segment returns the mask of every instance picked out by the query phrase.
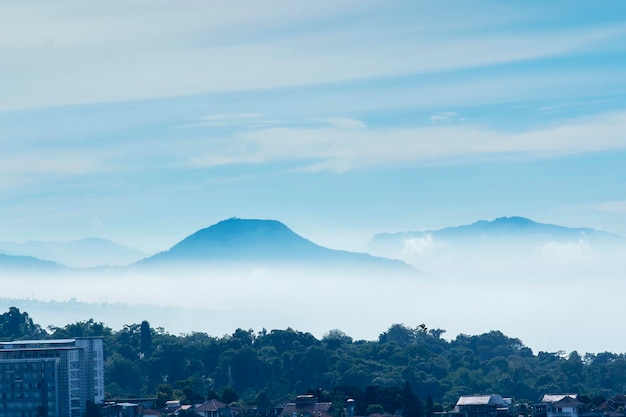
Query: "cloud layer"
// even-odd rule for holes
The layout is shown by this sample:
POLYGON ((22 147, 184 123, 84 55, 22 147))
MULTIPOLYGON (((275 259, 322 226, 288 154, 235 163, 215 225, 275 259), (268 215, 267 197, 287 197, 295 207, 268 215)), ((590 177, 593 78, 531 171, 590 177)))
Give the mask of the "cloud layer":
MULTIPOLYGON (((305 126, 280 126, 279 121, 266 119, 256 114, 214 115, 206 116, 197 122, 208 129, 218 126, 236 127, 234 131, 217 134, 208 130, 187 134, 184 128, 173 143, 170 137, 159 138, 145 137, 129 141, 124 138, 96 144, 90 141, 47 140, 44 153, 38 139, 10 144, 10 151, 0 154, 0 172, 5 180, 4 187, 17 186, 42 176, 79 176, 164 169, 208 169, 225 165, 268 164, 288 162, 295 170, 344 172, 356 169, 421 164, 477 163, 487 160, 527 160, 626 149, 623 133, 626 129, 626 112, 614 112, 571 120, 565 125, 544 127, 516 133, 503 132, 467 122, 450 125, 397 128, 368 127, 363 121, 349 118, 335 118, 305 126)), ((619 211, 623 206, 617 202, 602 205, 597 208, 606 211, 619 211)))
MULTIPOLYGON (((625 40, 626 27, 618 24, 600 26, 544 27, 541 18, 520 7, 508 9, 509 20, 481 18, 457 2, 448 16, 440 15, 437 7, 426 5, 414 6, 409 2, 401 2, 392 8, 380 1, 321 1, 307 6, 280 0, 269 5, 248 1, 234 5, 212 2, 189 1, 176 6, 163 2, 135 2, 131 5, 120 1, 87 4, 75 1, 50 3, 40 2, 36 8, 16 3, 1 4, 0 66, 4 80, 14 80, 1 86, 0 110, 143 99, 204 93, 280 88, 463 70, 612 50, 625 40), (473 16, 463 25, 460 16, 473 16), (444 19, 435 25, 433 15, 444 19), (520 23, 534 24, 531 30, 520 23)), ((549 17, 554 11, 547 6, 542 12, 549 17)))

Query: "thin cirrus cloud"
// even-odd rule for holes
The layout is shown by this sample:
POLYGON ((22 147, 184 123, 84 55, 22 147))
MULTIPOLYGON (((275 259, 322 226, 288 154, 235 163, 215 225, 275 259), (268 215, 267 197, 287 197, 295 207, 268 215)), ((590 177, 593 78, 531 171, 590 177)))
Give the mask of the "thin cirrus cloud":
POLYGON ((237 133, 221 140, 219 145, 206 154, 199 153, 189 160, 190 164, 198 168, 224 164, 266 163, 289 160, 300 161, 300 169, 316 171, 329 171, 342 172, 360 168, 398 164, 444 162, 452 158, 462 158, 467 161, 511 155, 520 155, 524 158, 543 158, 580 153, 626 149, 622 134, 626 126, 626 112, 615 112, 570 121, 568 124, 531 130, 519 133, 506 133, 469 124, 407 128, 367 128, 358 120, 343 119, 342 123, 307 128, 297 127, 278 127, 237 133), (597 137, 593 142, 588 140, 590 136, 597 137))
POLYGON ((626 214, 626 201, 609 201, 611 202, 606 202, 596 205, 595 208, 597 211, 610 213, 621 214, 626 214))
POLYGON ((439 112, 430 116, 429 117, 431 124, 443 123, 447 123, 451 122, 455 119, 457 118, 458 114, 457 112, 453 112, 449 111, 447 112, 439 112))
MULTIPOLYGON (((63 8, 67 13, 34 14, 32 19, 24 19, 25 11, 15 6, 0 6, 4 16, 2 32, 9 34, 0 45, 0 63, 6 78, 16 81, 3 86, 0 110, 85 103, 144 99, 205 93, 280 88, 483 67, 509 63, 598 52, 624 40, 626 29, 620 25, 597 27, 504 31, 499 36, 468 30, 461 36, 451 37, 441 33, 430 24, 419 30, 413 21, 400 18, 395 27, 387 21, 377 21, 374 14, 385 9, 379 2, 345 4, 337 7, 326 2, 310 10, 318 13, 307 15, 284 3, 271 7, 254 17, 252 9, 199 4, 174 10, 163 5, 147 12, 144 7, 124 6, 124 13, 115 13, 109 8, 82 5, 75 10, 63 8), (310 30, 310 22, 322 23, 331 16, 343 23, 321 31, 310 30), (356 15, 364 14, 366 24, 356 25, 347 14, 352 6, 356 15)), ((421 15, 415 15, 419 21, 427 20, 421 15)))
MULTIPOLYGON (((573 154, 626 149, 622 134, 626 129, 626 112, 621 111, 574 119, 565 124, 552 127, 537 128, 517 133, 503 132, 467 122, 417 127, 369 127, 361 120, 350 118, 329 118, 310 126, 295 126, 251 127, 244 123, 258 123, 264 120, 263 115, 209 115, 202 120, 210 122, 230 123, 227 132, 212 137, 182 136, 173 141, 171 137, 157 138, 149 137, 134 141, 116 140, 93 147, 88 141, 72 143, 72 148, 43 152, 37 147, 24 144, 22 148, 0 155, 0 172, 4 178, 29 179, 45 178, 53 175, 69 177, 120 172, 196 169, 204 170, 223 165, 265 164, 272 168, 272 163, 287 162, 295 170, 342 172, 363 168, 395 166, 405 164, 438 164, 461 160, 465 163, 508 157, 527 159, 545 158, 573 154)), ((596 208, 602 211, 618 211, 624 209, 623 203, 606 203, 596 208)))
MULTIPOLYGON (((157 137, 145 136, 129 141, 123 137, 94 145, 91 141, 74 141, 63 147, 48 142, 44 150, 42 143, 24 141, 0 155, 0 174, 12 181, 3 183, 3 187, 54 177, 76 177, 95 174, 142 172, 197 169, 204 170, 226 165, 265 164, 270 169, 278 169, 271 164, 288 162, 291 170, 345 172, 356 169, 414 164, 446 164, 451 161, 469 163, 500 158, 535 159, 575 154, 626 149, 622 134, 626 129, 626 110, 573 119, 553 126, 535 127, 519 132, 507 132, 460 120, 464 115, 446 111, 442 117, 450 121, 446 123, 413 127, 373 127, 358 119, 346 117, 334 117, 291 126, 256 113, 206 115, 199 122, 201 132, 178 129, 174 140, 172 136, 157 137), (225 129, 210 134, 214 128, 225 129)), ((600 204, 596 210, 611 212, 624 210, 623 203, 600 204)))
POLYGON ((203 116, 201 121, 197 122, 180 125, 175 127, 183 129, 202 127, 243 127, 254 128, 262 126, 272 125, 280 123, 278 120, 273 120, 265 118, 262 114, 254 113, 240 113, 238 114, 214 114, 203 116))

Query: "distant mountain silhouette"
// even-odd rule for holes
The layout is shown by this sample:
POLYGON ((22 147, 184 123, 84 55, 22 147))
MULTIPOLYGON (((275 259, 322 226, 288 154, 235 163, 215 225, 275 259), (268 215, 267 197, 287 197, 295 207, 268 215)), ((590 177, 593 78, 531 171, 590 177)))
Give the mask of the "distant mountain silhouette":
POLYGON ((478 235, 485 237, 493 237, 504 236, 517 237, 524 236, 547 237, 560 240, 566 239, 568 240, 578 238, 582 236, 588 239, 603 240, 618 240, 623 238, 621 236, 589 228, 572 228, 551 224, 539 223, 524 217, 512 216, 514 217, 503 217, 497 218, 492 221, 481 220, 469 225, 465 225, 447 228, 432 232, 441 237, 448 237, 455 238, 470 237, 472 238, 478 235))
POLYGON ((411 231, 392 233, 384 233, 375 235, 366 246, 367 252, 381 256, 397 257, 402 258, 399 254, 405 250, 405 245, 409 242, 424 241, 428 239, 431 247, 436 245, 440 248, 460 248, 470 251, 484 250, 486 248, 503 249, 509 247, 530 247, 554 242, 561 243, 582 241, 593 246, 608 246, 626 244, 626 239, 618 235, 590 228, 573 228, 550 224, 539 223, 524 217, 513 216, 497 218, 491 221, 481 220, 468 225, 463 225, 435 230, 411 231))
POLYGON ((170 249, 138 262, 137 265, 146 266, 167 263, 171 264, 224 263, 251 264, 307 264, 320 267, 329 266, 360 267, 364 268, 375 267, 392 269, 415 273, 417 270, 401 261, 375 257, 364 253, 356 253, 329 249, 318 245, 298 235, 282 223, 275 220, 265 220, 232 218, 198 231, 179 242, 170 249))
POLYGON ((0 272, 4 271, 19 272, 23 271, 26 272, 30 271, 45 272, 52 272, 66 270, 65 266, 59 264, 51 261, 43 260, 29 256, 17 256, 0 253, 0 272))
POLYGON ((107 265, 127 265, 145 257, 146 254, 132 248, 118 244, 109 240, 97 238, 88 238, 79 240, 63 241, 27 241, 22 243, 14 242, 0 242, 0 252, 11 255, 29 256, 52 261, 72 267, 80 268, 107 265))
POLYGON ((546 239, 561 241, 581 238, 597 241, 609 241, 614 242, 626 240, 618 235, 590 228, 572 228, 550 224, 539 223, 524 217, 514 216, 497 218, 492 221, 481 220, 471 224, 445 228, 436 230, 416 231, 411 231, 395 233, 386 233, 375 235, 369 244, 409 237, 418 237, 430 235, 436 238, 451 240, 477 239, 524 238, 546 239))

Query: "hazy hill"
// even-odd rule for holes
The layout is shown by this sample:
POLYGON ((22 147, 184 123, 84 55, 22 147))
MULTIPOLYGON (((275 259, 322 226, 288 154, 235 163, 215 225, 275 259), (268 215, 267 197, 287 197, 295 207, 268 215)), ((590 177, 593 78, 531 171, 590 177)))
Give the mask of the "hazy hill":
POLYGON ((12 255, 30 256, 53 261, 71 267, 82 268, 106 265, 127 265, 145 257, 145 253, 130 247, 121 245, 106 239, 94 238, 88 238, 79 240, 65 241, 28 241, 20 243, 16 242, 0 242, 0 252, 12 255))
POLYGON ((512 217, 503 217, 497 218, 492 221, 481 220, 469 225, 463 225, 454 227, 450 227, 430 232, 437 236, 442 238, 457 239, 461 239, 465 238, 474 239, 478 237, 484 239, 507 237, 518 238, 530 238, 539 240, 544 239, 563 241, 581 238, 593 241, 599 242, 624 240, 621 236, 590 228, 572 228, 551 224, 539 223, 523 217, 514 216, 512 217))
POLYGON ((374 236, 367 246, 369 250, 376 252, 388 245, 403 245, 406 238, 423 238, 429 236, 434 239, 444 241, 451 244, 472 242, 477 243, 501 242, 508 239, 513 243, 519 243, 553 241, 563 242, 581 239, 598 244, 607 243, 626 243, 626 239, 618 235, 589 228, 572 228, 550 224, 539 223, 523 217, 498 217, 492 221, 481 220, 471 224, 445 228, 436 230, 412 231, 393 233, 382 233, 374 236))
POLYGON ((54 272, 66 269, 63 265, 50 261, 38 259, 39 258, 28 256, 17 256, 0 253, 0 271, 26 271, 24 272, 33 271, 41 272, 46 271, 54 272))
POLYGON ((523 217, 501 217, 490 221, 482 220, 471 224, 432 230, 376 234, 366 246, 366 251, 377 256, 383 256, 401 260, 421 267, 430 272, 437 270, 457 273, 462 272, 469 276, 472 272, 484 272, 486 268, 499 268, 501 272, 530 267, 543 268, 550 265, 561 267, 571 267, 612 262, 626 254, 626 239, 618 235, 589 228, 573 228, 550 224, 539 223, 523 217))
POLYGON ((333 266, 364 268, 375 267, 407 272, 416 272, 416 270, 403 262, 377 257, 362 253, 356 253, 329 249, 318 245, 300 236, 279 221, 231 218, 196 232, 181 241, 168 250, 138 262, 138 265, 173 264, 224 263, 277 265, 298 265, 307 264, 320 267, 333 266))

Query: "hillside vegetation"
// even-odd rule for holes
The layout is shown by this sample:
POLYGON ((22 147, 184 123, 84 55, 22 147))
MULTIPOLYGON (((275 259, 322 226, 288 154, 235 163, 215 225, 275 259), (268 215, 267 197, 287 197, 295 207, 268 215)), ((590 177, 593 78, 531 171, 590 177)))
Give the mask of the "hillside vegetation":
POLYGON ((443 338, 444 330, 393 324, 374 341, 356 341, 340 330, 330 330, 321 340, 308 333, 290 329, 257 331, 237 329, 231 334, 216 338, 201 332, 175 336, 160 328, 151 328, 148 322, 127 325, 117 331, 92 320, 44 330, 26 314, 13 307, 0 316, 0 336, 1 340, 101 336, 105 339, 105 380, 107 397, 157 396, 162 400, 176 398, 188 403, 197 403, 211 397, 253 403, 260 398, 275 403, 303 393, 316 393, 325 399, 342 402, 349 398, 356 399, 359 414, 365 414, 367 406, 376 404, 391 412, 401 407, 402 391, 408 387, 431 408, 447 408, 460 394, 497 393, 522 401, 535 402, 543 393, 578 392, 591 403, 621 392, 626 384, 626 355, 616 353, 534 352, 519 340, 495 331, 476 336, 460 335, 449 341, 443 338))

